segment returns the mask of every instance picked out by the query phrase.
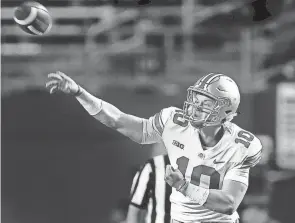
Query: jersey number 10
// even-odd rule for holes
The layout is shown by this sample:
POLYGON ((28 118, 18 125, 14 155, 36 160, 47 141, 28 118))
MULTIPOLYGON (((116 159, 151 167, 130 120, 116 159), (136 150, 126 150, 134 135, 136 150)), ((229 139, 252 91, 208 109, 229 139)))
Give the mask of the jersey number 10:
MULTIPOLYGON (((219 189, 220 180, 220 174, 215 168, 203 165, 199 165, 194 167, 192 172, 191 179, 190 183, 191 183, 197 186, 200 186, 200 180, 202 175, 210 176, 210 180, 209 189, 219 189)), ((244 145, 248 149, 252 140, 253 142, 254 136, 250 133, 243 130, 242 130, 238 132, 238 138, 235 139, 235 143, 239 143, 244 145)), ((178 168, 184 176, 186 172, 189 161, 188 157, 182 156, 177 159, 176 163, 178 166, 178 168)), ((178 118, 183 116, 179 114, 176 114, 173 119, 173 122, 183 127, 186 127, 188 123, 187 121, 180 121, 178 118)))

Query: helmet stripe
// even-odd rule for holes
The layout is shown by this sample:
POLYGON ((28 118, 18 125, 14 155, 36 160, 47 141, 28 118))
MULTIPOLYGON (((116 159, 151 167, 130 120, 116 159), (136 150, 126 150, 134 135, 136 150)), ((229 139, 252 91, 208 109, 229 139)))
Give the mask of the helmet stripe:
POLYGON ((213 80, 217 77, 223 76, 223 74, 215 74, 214 76, 210 76, 212 77, 208 80, 207 81, 205 84, 204 90, 205 88, 205 91, 208 86, 212 81, 213 80))
POLYGON ((206 85, 209 79, 210 79, 217 74, 213 73, 211 73, 207 75, 200 79, 200 85, 198 87, 204 90, 205 90, 206 85))

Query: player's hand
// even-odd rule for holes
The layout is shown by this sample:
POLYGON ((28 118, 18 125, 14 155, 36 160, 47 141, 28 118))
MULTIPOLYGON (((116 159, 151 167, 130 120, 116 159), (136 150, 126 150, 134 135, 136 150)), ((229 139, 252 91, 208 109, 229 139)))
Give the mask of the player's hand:
POLYGON ((174 169, 171 165, 167 165, 166 168, 165 177, 165 181, 172 187, 176 188, 177 190, 184 184, 185 180, 184 176, 183 175, 180 171, 179 169, 174 169))
POLYGON ((58 72, 48 74, 48 79, 49 79, 46 84, 46 88, 48 88, 51 94, 58 91, 68 94, 72 94, 73 95, 77 94, 80 89, 79 85, 74 82, 76 81, 73 80, 65 74, 59 71, 56 71, 58 72))

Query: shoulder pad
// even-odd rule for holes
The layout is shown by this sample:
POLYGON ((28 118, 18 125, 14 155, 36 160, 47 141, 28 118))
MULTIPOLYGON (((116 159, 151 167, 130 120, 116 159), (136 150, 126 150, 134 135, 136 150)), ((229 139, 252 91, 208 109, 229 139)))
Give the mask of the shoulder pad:
POLYGON ((158 113, 153 116, 153 120, 152 123, 154 127, 155 130, 161 135, 162 135, 162 133, 166 124, 168 121, 173 115, 177 109, 178 108, 172 107, 168 107, 163 109, 158 113))

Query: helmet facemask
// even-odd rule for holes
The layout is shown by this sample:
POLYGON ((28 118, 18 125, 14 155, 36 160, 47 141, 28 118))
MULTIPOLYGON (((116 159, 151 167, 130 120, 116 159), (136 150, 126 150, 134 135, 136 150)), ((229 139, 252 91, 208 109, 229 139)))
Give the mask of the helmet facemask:
POLYGON ((228 113, 224 112, 229 105, 230 107, 230 100, 227 98, 218 98, 203 90, 192 87, 191 86, 188 90, 187 99, 184 103, 183 112, 184 110, 184 116, 183 118, 189 121, 192 125, 197 127, 200 128, 207 126, 214 126, 222 124, 227 118, 226 119, 227 114, 228 113), (213 101, 213 105, 207 106, 201 105, 194 102, 194 95, 202 95, 212 100, 213 101), (200 118, 196 117, 196 113, 201 113, 206 113, 206 115, 200 118))

